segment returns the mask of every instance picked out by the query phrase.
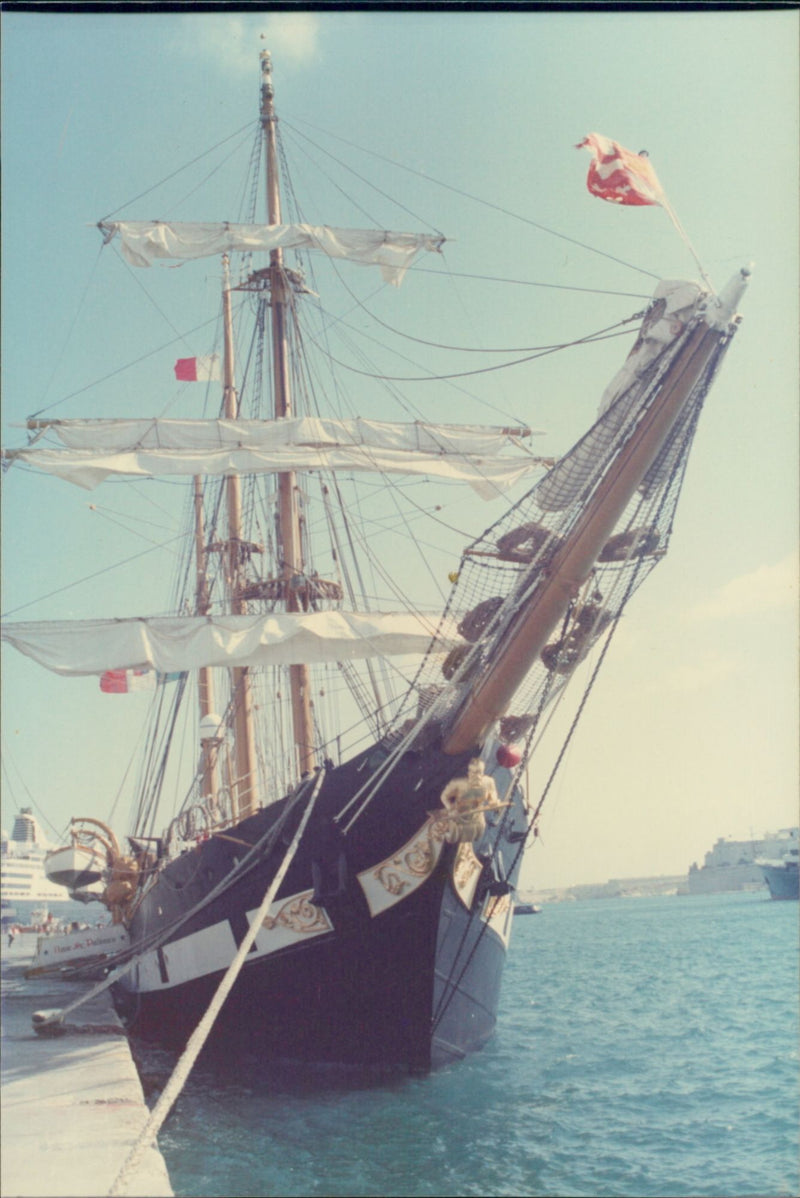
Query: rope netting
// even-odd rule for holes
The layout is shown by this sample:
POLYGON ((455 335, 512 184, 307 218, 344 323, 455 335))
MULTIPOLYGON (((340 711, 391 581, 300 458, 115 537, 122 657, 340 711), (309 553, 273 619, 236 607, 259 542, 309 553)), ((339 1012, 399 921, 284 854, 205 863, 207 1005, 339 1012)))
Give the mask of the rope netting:
MULTIPOLYGON (((393 727, 394 734, 409 733, 413 721, 445 729, 503 641, 506 630, 546 578, 553 559, 593 499, 613 463, 648 414, 671 367, 697 326, 690 323, 633 381, 615 396, 586 435, 507 513, 464 550, 442 623, 393 727), (455 623, 464 642, 445 654, 439 639, 455 623)), ((499 737, 506 742, 527 741, 545 707, 562 689, 575 668, 617 621, 627 600, 668 550, 674 515, 699 414, 725 348, 723 340, 697 379, 663 446, 628 503, 584 583, 521 684, 499 726, 499 737)))

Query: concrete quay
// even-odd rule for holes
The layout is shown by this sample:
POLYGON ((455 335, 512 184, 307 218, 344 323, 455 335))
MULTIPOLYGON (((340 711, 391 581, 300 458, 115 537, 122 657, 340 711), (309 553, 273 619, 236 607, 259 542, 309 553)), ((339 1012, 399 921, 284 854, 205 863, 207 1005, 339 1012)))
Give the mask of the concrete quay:
MULTIPOLYGON (((65 1017, 66 1033, 55 1037, 39 1037, 32 1029, 32 1015, 35 1010, 63 1008, 91 989, 91 983, 68 982, 44 974, 27 980, 24 974, 32 958, 37 937, 22 933, 11 946, 2 944, 2 1059, 0 1071, 0 1108, 2 1112, 2 1151, 0 1155, 0 1193, 6 1198, 90 1198, 107 1195, 149 1115, 127 1040, 107 990, 65 1017)), ((156 1146, 146 1151, 121 1192, 139 1198, 170 1198, 173 1194, 164 1160, 156 1146)))

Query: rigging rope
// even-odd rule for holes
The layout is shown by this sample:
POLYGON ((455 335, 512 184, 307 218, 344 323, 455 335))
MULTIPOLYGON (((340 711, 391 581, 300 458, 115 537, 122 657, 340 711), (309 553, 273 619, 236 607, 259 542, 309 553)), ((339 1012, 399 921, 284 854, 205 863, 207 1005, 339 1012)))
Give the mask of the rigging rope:
POLYGON ((163 549, 175 542, 185 540, 185 535, 181 534, 159 545, 152 545, 146 549, 119 562, 76 580, 6 612, 2 613, 2 619, 6 619, 10 616, 41 601, 52 597, 130 563, 158 549, 163 549))
POLYGON ((43 407, 32 413, 29 418, 32 419, 77 396, 144 361, 167 348, 214 323, 218 320, 218 314, 189 330, 130 361, 105 375, 90 382, 48 405, 43 407))
POLYGON ((196 163, 233 138, 253 127, 253 121, 248 121, 247 123, 188 162, 177 168, 158 182, 152 185, 144 191, 119 205, 101 218, 101 222, 107 220, 129 204, 136 202, 196 163))
POLYGON ((712 295, 716 296, 717 292, 706 271, 693 245, 669 200, 662 189, 660 202, 672 223, 694 260, 699 270, 701 277, 709 289, 712 295))
MULTIPOLYGON (((603 330, 591 335, 545 349, 518 359, 496 365, 465 371, 423 376, 392 376, 379 374, 358 369, 341 361, 322 348, 314 339, 310 338, 321 352, 327 352, 332 362, 346 370, 356 374, 385 381, 400 382, 431 382, 489 373, 517 366, 558 351, 585 344, 591 344, 621 336, 629 335, 630 330, 622 330, 616 333, 607 333, 603 330)), ((618 324, 624 324, 638 317, 634 316, 618 324)), ((619 326, 613 325, 607 327, 614 328, 619 326)))
MULTIPOLYGON (((63 359, 64 354, 72 336, 78 317, 82 311, 88 291, 93 279, 102 254, 103 246, 101 245, 91 269, 82 293, 76 306, 62 347, 58 355, 43 393, 43 400, 47 395, 63 359)), ((43 407, 39 411, 47 410, 43 407)))
MULTIPOLYGON (((566 736, 540 797, 529 820, 525 837, 521 840, 508 872, 512 874, 525 850, 531 831, 536 835, 536 825, 544 805, 573 737, 610 645, 631 595, 636 588, 638 576, 646 564, 643 556, 637 559, 631 572, 616 615, 611 625, 566 736)), ((657 524, 668 502, 672 486, 675 481, 679 492, 685 475, 689 451, 699 417, 701 404, 698 405, 682 437, 682 450, 675 460, 668 484, 664 488, 653 520, 657 524)), ((516 785, 531 755, 533 739, 537 736, 539 720, 545 705, 541 702, 527 740, 520 764, 516 771, 514 784, 516 785)), ((630 563, 633 550, 632 542, 626 561, 630 563)), ((667 535, 668 539, 672 528, 671 523, 667 535)))
POLYGON ((408 273, 426 273, 447 278, 464 278, 519 286, 538 287, 545 289, 609 296, 649 300, 651 296, 646 293, 641 293, 550 283, 534 280, 516 279, 498 276, 493 276, 449 270, 440 270, 435 268, 422 266, 412 263, 408 268, 408 273))
MULTIPOLYGON (((7 759, 11 761, 19 777, 19 782, 25 793, 27 802, 29 803, 40 820, 47 824, 58 840, 64 834, 57 830, 47 816, 39 808, 22 776, 19 766, 12 759, 8 744, 0 757, 0 767, 6 779, 6 793, 15 803, 17 807, 22 806, 13 794, 14 786, 6 764, 7 759)), ((7 865, 13 864, 13 858, 9 857, 4 859, 7 865)))
MULTIPOLYGON (((392 203, 401 210, 406 213, 414 219, 420 221, 434 231, 439 235, 443 236, 442 232, 434 225, 429 221, 414 212, 406 206, 401 203, 393 196, 379 188, 374 184, 356 171, 346 163, 315 142, 300 130, 295 128, 289 123, 283 120, 283 125, 298 137, 306 141, 335 162, 345 170, 366 185, 392 203)), ((353 145, 353 143, 346 142, 346 139, 338 138, 346 144, 353 145)), ((385 160, 390 162, 393 160, 387 159, 385 160)), ((308 121, 303 123, 310 124, 308 121)), ((400 165, 395 162, 394 165, 400 165)))
POLYGON ((110 1197, 121 1193, 126 1177, 138 1163, 141 1156, 154 1140, 186 1081, 222 1007, 240 972, 268 913, 279 887, 295 855, 326 773, 324 769, 319 772, 314 788, 294 836, 275 875, 267 889, 260 906, 235 956, 219 985, 208 1008, 192 1034, 184 1052, 108 1193, 110 1197))
MULTIPOLYGON (((547 345, 516 347, 457 346, 431 341, 408 334, 382 320, 376 313, 360 300, 348 286, 341 276, 340 282, 358 308, 364 311, 381 327, 401 338, 429 347, 464 353, 523 353, 555 350, 566 348, 563 343, 547 345)), ((448 270, 446 271, 429 271, 447 278, 474 276, 464 276, 448 270)), ((360 331, 347 324, 343 318, 337 318, 337 322, 356 332, 360 331)), ((637 319, 642 313, 628 319, 637 319)), ((648 298, 644 296, 636 296, 632 298, 648 298)), ((385 283, 381 291, 387 287, 385 283)))
MULTIPOLYGON (((527 217, 522 216, 500 205, 469 193, 464 190, 444 182, 377 152, 370 150, 305 120, 298 118, 304 124, 326 134, 343 143, 410 173, 464 197, 538 229, 550 235, 615 262, 639 273, 658 279, 659 275, 614 256, 569 236, 547 227, 527 217)), ((283 124, 290 128, 294 128, 284 120, 283 124)), ((301 136, 306 136, 294 129, 301 136)))
MULTIPOLYGON (((116 983, 132 969, 146 952, 155 950, 172 936, 191 919, 218 897, 234 882, 249 872, 270 853, 279 839, 287 821, 308 788, 309 779, 302 782, 280 816, 252 846, 221 881, 197 903, 167 926, 143 938, 136 947, 123 950, 103 966, 110 969, 108 975, 88 992, 61 1009, 34 1013, 33 1020, 35 1030, 44 1032, 49 1024, 60 1024, 65 1016, 116 983)), ((77 966, 68 972, 70 978, 90 977, 96 966, 77 966)))

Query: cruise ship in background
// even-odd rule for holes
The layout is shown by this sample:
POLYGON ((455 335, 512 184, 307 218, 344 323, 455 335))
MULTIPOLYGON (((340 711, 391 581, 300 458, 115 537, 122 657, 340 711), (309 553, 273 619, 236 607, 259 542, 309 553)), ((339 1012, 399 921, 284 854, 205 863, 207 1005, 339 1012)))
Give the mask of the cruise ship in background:
POLYGON ((46 878, 44 865, 45 857, 50 848, 30 807, 25 807, 16 815, 10 838, 4 829, 2 835, 0 881, 0 899, 3 919, 25 918, 31 905, 59 909, 70 899, 67 890, 46 878))

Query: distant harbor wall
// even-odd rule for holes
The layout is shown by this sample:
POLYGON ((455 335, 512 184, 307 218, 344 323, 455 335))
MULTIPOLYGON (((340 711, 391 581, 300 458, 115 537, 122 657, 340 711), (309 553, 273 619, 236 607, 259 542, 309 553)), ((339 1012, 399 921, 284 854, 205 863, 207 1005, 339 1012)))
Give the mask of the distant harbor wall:
POLYGON ((758 839, 738 840, 720 837, 705 855, 703 866, 699 867, 695 861, 690 868, 687 877, 688 890, 690 894, 702 894, 742 890, 756 890, 766 887, 763 872, 756 863, 759 858, 782 859, 789 844, 797 843, 797 829, 793 828, 770 834, 758 839))
POLYGON ((693 862, 687 874, 664 876, 611 879, 607 882, 546 889, 532 889, 517 896, 520 901, 545 902, 581 899, 592 899, 665 895, 694 895, 738 891, 767 890, 763 872, 756 862, 759 858, 782 860, 789 846, 797 846, 798 828, 789 828, 763 837, 744 840, 720 838, 706 854, 702 867, 693 862))
POLYGON ((686 874, 670 876, 643 877, 612 879, 604 883, 580 884, 569 887, 544 889, 521 892, 518 897, 522 901, 544 902, 595 899, 626 898, 648 897, 658 895, 688 894, 686 874))

